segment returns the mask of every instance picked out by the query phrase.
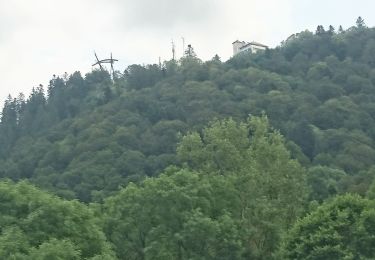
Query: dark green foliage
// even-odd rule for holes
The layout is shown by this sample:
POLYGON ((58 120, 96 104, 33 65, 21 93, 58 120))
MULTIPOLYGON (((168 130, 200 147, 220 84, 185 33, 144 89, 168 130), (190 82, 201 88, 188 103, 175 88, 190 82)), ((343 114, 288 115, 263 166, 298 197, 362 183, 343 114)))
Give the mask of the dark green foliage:
MULTIPOLYGON (((366 206, 357 214, 357 207, 371 202, 355 196, 341 198, 329 203, 333 196, 352 193, 374 199, 375 131, 375 29, 366 27, 362 18, 348 30, 319 26, 315 33, 306 31, 293 35, 276 48, 253 54, 236 55, 225 63, 217 56, 205 63, 194 55, 188 55, 180 60, 157 65, 132 65, 112 79, 108 72, 95 70, 83 76, 78 72, 60 77, 54 76, 45 90, 41 85, 33 89, 28 99, 21 94, 16 98, 9 97, 5 102, 1 115, 0 130, 0 177, 17 181, 25 179, 66 199, 99 203, 94 206, 119 259, 282 259, 276 253, 285 234, 301 214, 305 214, 290 233, 283 253, 290 258, 323 259, 374 257, 369 250, 372 245, 371 213, 366 206), (301 226, 306 225, 329 230, 321 235, 319 229, 308 230, 319 238, 315 242, 305 239, 309 249, 301 251, 299 237, 308 237, 301 226), (309 215, 306 211, 312 210, 322 203, 321 207, 309 215), (343 232, 354 241, 344 240, 343 232), (307 179, 304 170, 299 163, 307 167, 307 179), (347 223, 347 214, 354 217, 347 223), (326 242, 331 246, 319 247, 326 242), (338 215, 328 215, 330 210, 338 215)), ((63 201, 22 183, 18 185, 7 183, 0 185, 4 190, 1 218, 5 223, 0 229, 0 258, 29 259, 78 259, 97 255, 97 259, 112 258, 90 209, 76 202, 63 201), (75 222, 67 227, 60 225, 65 221, 75 222), (100 245, 89 250, 91 242, 100 245), (5 199, 14 195, 8 204, 5 199)))
POLYGON ((324 200, 343 192, 343 183, 348 176, 344 171, 327 167, 321 166, 316 166, 310 168, 307 175, 307 181, 309 186, 311 187, 310 200, 315 200, 319 202, 323 202, 324 200))
POLYGON ((186 169, 168 168, 165 173, 156 178, 149 178, 139 185, 130 184, 117 195, 106 200, 103 207, 106 233, 115 246, 115 251, 120 259, 268 259, 273 259, 279 241, 282 235, 301 213, 306 191, 304 170, 296 161, 292 160, 284 145, 284 141, 280 134, 270 129, 266 117, 259 118, 255 117, 239 124, 232 120, 213 121, 203 132, 202 139, 197 132, 191 133, 183 138, 178 148, 178 154, 186 169))
POLYGON ((93 213, 85 206, 76 201, 65 201, 41 191, 30 185, 24 182, 16 184, 9 182, 0 182, 0 259, 86 259, 94 257, 101 259, 110 259, 112 253, 103 233, 100 228, 96 223, 93 213))
POLYGON ((207 259, 224 259, 233 258, 238 259, 241 254, 242 247, 235 221, 231 218, 231 214, 224 209, 215 208, 215 202, 228 204, 217 197, 216 193, 224 192, 224 187, 216 186, 197 174, 186 171, 169 171, 169 173, 154 179, 148 179, 139 187, 131 184, 116 196, 107 200, 104 205, 105 230, 114 246, 119 259, 188 259, 200 257, 207 259))
POLYGON ((373 259, 375 256, 374 248, 375 242, 374 236, 375 232, 375 220, 374 201, 370 201, 362 198, 356 195, 344 195, 325 203, 296 223, 294 227, 291 229, 283 247, 283 259, 373 259))
POLYGON ((139 89, 153 86, 159 81, 163 78, 163 72, 160 67, 155 64, 153 65, 144 66, 136 65, 132 65, 128 67, 125 71, 125 78, 129 89, 139 89))
POLYGON ((0 176, 16 180, 26 178, 38 185, 68 198, 78 198, 84 201, 100 200, 114 192, 131 181, 138 181, 147 176, 155 176, 170 164, 179 164, 175 152, 178 136, 190 130, 198 130, 215 118, 231 117, 243 121, 249 114, 258 115, 265 111, 272 125, 293 142, 293 156, 302 160, 304 165, 322 165, 343 170, 352 175, 368 170, 375 162, 375 105, 375 74, 373 53, 375 29, 354 27, 337 34, 332 26, 327 30, 320 25, 316 34, 307 31, 294 35, 276 49, 270 49, 263 53, 238 55, 223 64, 218 56, 204 63, 196 57, 185 57, 179 61, 168 61, 161 65, 130 65, 122 76, 118 76, 113 83, 108 73, 94 70, 83 78, 79 72, 52 78, 45 97, 43 86, 34 89, 27 100, 22 96, 7 99, 4 106, 0 126, 0 158, 2 165, 0 176))

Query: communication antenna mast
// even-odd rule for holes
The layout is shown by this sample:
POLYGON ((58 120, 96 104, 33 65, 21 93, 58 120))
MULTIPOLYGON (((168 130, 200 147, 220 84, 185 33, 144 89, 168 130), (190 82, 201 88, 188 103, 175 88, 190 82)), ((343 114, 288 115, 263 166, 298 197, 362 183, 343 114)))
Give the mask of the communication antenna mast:
POLYGON ((111 53, 110 62, 111 66, 111 70, 113 79, 114 79, 115 75, 113 64, 114 64, 114 60, 112 56, 112 51, 111 53))
POLYGON ((99 66, 101 71, 105 71, 104 66, 103 68, 102 64, 107 63, 109 63, 111 68, 111 70, 110 72, 112 76, 112 79, 116 78, 115 77, 115 73, 113 64, 119 60, 113 58, 112 53, 110 55, 110 59, 106 59, 100 60, 99 59, 95 51, 94 52, 96 60, 96 64, 95 62, 92 66, 100 65, 99 66))
POLYGON ((171 44, 172 42, 172 59, 174 62, 175 58, 175 44, 173 40, 173 38, 171 44))
POLYGON ((185 54, 185 38, 184 37, 180 37, 182 38, 182 47, 183 45, 182 52, 182 56, 186 55, 185 54))
POLYGON ((104 69, 102 65, 101 66, 101 61, 99 59, 95 51, 94 50, 94 54, 96 58, 97 62, 91 66, 99 65, 101 71, 104 71, 104 69))

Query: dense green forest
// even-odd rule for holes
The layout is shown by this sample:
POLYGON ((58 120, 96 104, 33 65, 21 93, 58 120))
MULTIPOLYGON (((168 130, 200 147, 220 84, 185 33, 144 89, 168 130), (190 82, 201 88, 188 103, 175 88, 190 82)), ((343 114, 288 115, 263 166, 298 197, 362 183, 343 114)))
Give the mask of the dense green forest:
POLYGON ((83 76, 78 71, 70 75, 54 76, 47 87, 41 85, 33 89, 30 96, 7 97, 1 115, 0 134, 0 259, 375 259, 375 83, 375 28, 368 28, 359 17, 356 25, 346 30, 318 26, 316 32, 303 31, 290 37, 275 48, 258 53, 242 53, 223 63, 218 55, 204 62, 191 51, 178 61, 171 60, 159 65, 131 65, 122 73, 118 72, 113 77, 106 71, 95 70, 83 76))

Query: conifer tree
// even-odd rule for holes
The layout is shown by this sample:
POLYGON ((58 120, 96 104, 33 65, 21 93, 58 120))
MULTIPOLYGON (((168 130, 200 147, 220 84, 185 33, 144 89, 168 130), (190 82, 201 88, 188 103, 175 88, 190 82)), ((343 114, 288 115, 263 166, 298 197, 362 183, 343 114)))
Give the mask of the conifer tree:
POLYGON ((356 21, 356 25, 358 28, 362 28, 366 27, 364 20, 361 16, 359 16, 356 21))

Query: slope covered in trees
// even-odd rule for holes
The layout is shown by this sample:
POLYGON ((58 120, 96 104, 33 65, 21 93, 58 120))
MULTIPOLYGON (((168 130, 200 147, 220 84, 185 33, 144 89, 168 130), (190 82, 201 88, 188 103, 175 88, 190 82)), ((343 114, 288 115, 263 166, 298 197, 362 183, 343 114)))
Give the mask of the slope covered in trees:
POLYGON ((347 30, 318 27, 315 33, 305 31, 290 37, 278 47, 258 54, 239 54, 225 63, 217 56, 205 62, 190 54, 178 61, 169 61, 161 65, 132 65, 112 79, 107 72, 94 71, 82 77, 79 72, 52 79, 47 89, 42 86, 35 88, 27 99, 21 94, 16 98, 9 97, 2 110, 0 126, 0 177, 14 181, 27 180, 36 186, 68 200, 79 199, 82 203, 95 202, 90 209, 76 201, 64 201, 25 184, 1 183, 5 195, 13 190, 13 199, 0 199, 0 203, 20 205, 20 214, 6 211, 7 205, 0 212, 6 226, 0 228, 0 240, 7 246, 0 248, 3 257, 46 258, 55 252, 64 258, 116 257, 120 259, 260 259, 335 257, 371 257, 372 231, 374 218, 370 209, 375 187, 375 29, 369 28, 359 19, 356 25, 347 30), (40 228, 40 234, 35 234, 29 220, 45 209, 27 208, 22 205, 56 204, 56 211, 64 211, 59 221, 73 221, 78 227, 56 236, 57 230, 40 228), (322 230, 334 231, 343 225, 367 245, 361 254, 356 255, 358 243, 304 230, 321 224, 322 230), (105 232, 106 238, 99 236, 94 249, 80 241, 87 239, 77 236, 86 225, 93 226, 92 232, 105 232), (83 223, 68 219, 78 214, 88 219, 83 223), (355 192, 358 196, 347 196, 331 201, 333 196, 355 192), (23 192, 34 194, 28 202, 22 202, 23 192), (328 239, 333 239, 327 247, 315 247, 328 239), (337 208, 338 218, 326 213, 337 208), (351 215, 354 220, 345 222, 351 215))
POLYGON ((269 116, 272 125, 283 133, 289 141, 289 147, 296 158, 306 166, 324 166, 325 172, 332 168, 341 170, 339 190, 345 191, 353 189, 363 193, 366 189, 365 183, 370 181, 368 173, 375 161, 374 138, 375 132, 374 107, 375 59, 371 50, 375 47, 374 30, 360 25, 341 32, 325 31, 321 28, 314 34, 306 31, 290 38, 279 47, 257 55, 239 55, 223 64, 218 57, 204 63, 194 57, 185 57, 178 63, 171 61, 165 63, 163 67, 155 65, 142 66, 132 65, 112 83, 108 74, 96 70, 83 77, 77 72, 70 76, 52 78, 45 97, 42 86, 35 89, 27 100, 21 95, 16 99, 9 98, 4 105, 0 130, 1 176, 15 180, 27 178, 37 185, 51 190, 67 198, 78 198, 84 201, 99 200, 132 180, 136 181, 146 176, 155 176, 170 164, 177 164, 175 150, 178 140, 177 135, 193 129, 198 130, 211 119, 230 117, 239 120, 245 119, 249 114, 258 115, 264 111, 269 116))

